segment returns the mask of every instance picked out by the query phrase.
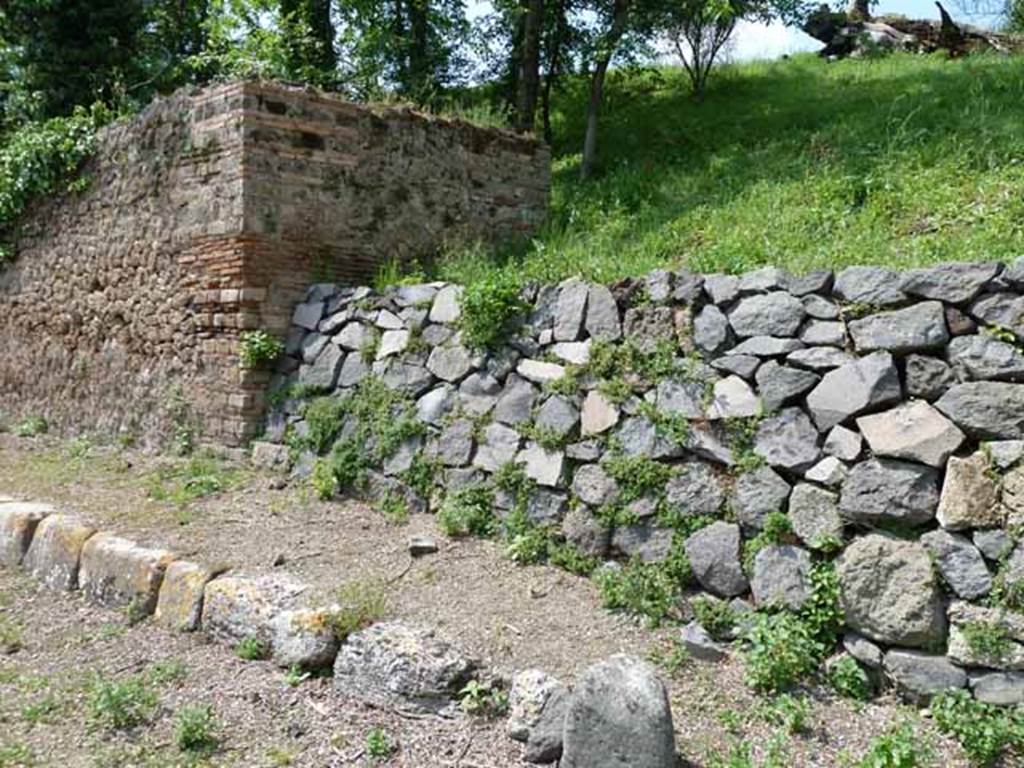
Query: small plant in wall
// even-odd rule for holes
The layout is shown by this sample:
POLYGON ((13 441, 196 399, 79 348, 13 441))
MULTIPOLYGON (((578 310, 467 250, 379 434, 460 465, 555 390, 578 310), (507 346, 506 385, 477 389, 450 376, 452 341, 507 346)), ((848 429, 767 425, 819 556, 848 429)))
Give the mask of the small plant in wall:
POLYGON ((284 344, 265 330, 244 331, 240 337, 240 343, 239 354, 242 367, 248 369, 255 369, 268 366, 277 360, 284 353, 284 344))

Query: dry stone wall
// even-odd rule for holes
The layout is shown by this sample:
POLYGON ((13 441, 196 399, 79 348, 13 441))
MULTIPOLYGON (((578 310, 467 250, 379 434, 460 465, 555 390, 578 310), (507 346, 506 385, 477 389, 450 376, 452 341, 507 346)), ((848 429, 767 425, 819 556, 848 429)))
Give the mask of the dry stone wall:
POLYGON ((398 109, 376 110, 313 93, 265 83, 246 82, 177 94, 155 103, 136 118, 105 130, 98 154, 85 170, 93 178, 86 193, 42 202, 21 223, 17 259, 0 271, 0 406, 9 421, 40 414, 60 428, 163 438, 186 420, 210 438, 234 444, 251 437, 262 417, 267 374, 238 369, 239 333, 260 328, 284 334, 293 305, 316 278, 351 282, 369 277, 384 261, 429 256, 449 237, 510 238, 531 233, 545 217, 549 179, 549 155, 543 145, 525 138, 398 109))
MULTIPOLYGON (((833 559, 845 615, 844 652, 919 701, 946 687, 970 687, 978 698, 1000 704, 1024 701, 1024 598, 1024 546, 1016 541, 1024 515, 1024 259, 1012 264, 948 264, 900 273, 867 266, 795 276, 770 267, 739 276, 660 271, 608 287, 573 280, 524 289, 522 326, 499 350, 477 351, 462 343, 461 287, 439 283, 394 287, 383 292, 318 283, 295 309, 286 358, 278 369, 278 396, 255 454, 262 463, 292 466, 293 476, 344 480, 354 456, 381 459, 364 473, 361 488, 389 505, 398 497, 410 510, 438 509, 477 490, 505 521, 521 514, 585 557, 606 562, 662 562, 686 555, 695 587, 740 613, 754 609, 801 609, 811 597, 814 562, 833 559), (389 404, 394 423, 415 423, 385 446, 359 423, 366 413, 353 405, 381 386, 401 396, 389 404)), ((696 625, 684 633, 702 659, 721 654, 696 625)))

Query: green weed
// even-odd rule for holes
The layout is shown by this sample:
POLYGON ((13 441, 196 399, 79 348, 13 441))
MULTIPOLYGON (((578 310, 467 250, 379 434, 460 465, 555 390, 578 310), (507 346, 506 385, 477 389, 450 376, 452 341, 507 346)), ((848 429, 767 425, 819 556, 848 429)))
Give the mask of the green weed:
POLYGON ((270 649, 265 641, 254 635, 251 635, 244 638, 236 644, 234 651, 236 656, 240 659, 247 661, 256 661, 263 660, 269 657, 270 653, 270 649))
POLYGON ((207 705, 183 707, 174 718, 174 740, 177 747, 181 752, 206 753, 211 752, 217 747, 219 740, 217 734, 218 726, 212 706, 207 705))
POLYGON ((157 695, 145 678, 137 676, 120 681, 112 681, 97 677, 89 686, 86 707, 90 721, 95 724, 108 730, 127 730, 148 721, 157 706, 157 695))

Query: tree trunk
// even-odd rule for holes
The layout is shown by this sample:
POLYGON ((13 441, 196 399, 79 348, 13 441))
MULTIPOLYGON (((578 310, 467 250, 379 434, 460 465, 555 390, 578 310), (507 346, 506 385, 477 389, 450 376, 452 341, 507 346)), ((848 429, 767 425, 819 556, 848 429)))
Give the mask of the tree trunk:
POLYGON ((330 13, 331 7, 331 0, 309 0, 309 21, 310 30, 316 45, 314 56, 317 69, 324 75, 325 81, 336 81, 337 56, 334 46, 334 36, 335 32, 330 13))
POLYGON ((523 133, 534 131, 537 103, 540 85, 540 44, 544 13, 544 0, 525 0, 526 4, 523 28, 523 40, 519 74, 516 116, 516 129, 523 133))
POLYGON ((580 171, 581 178, 585 179, 592 175, 597 153, 597 133, 600 109, 603 99, 603 89, 608 67, 622 37, 626 29, 631 0, 615 0, 611 25, 605 39, 591 78, 590 94, 587 110, 586 129, 580 171))
POLYGON ((550 101, 554 84, 560 73, 563 49, 567 42, 566 0, 556 0, 553 9, 554 21, 544 42, 547 56, 546 73, 541 97, 542 108, 543 133, 545 142, 551 145, 553 138, 553 134, 551 126, 550 101))
POLYGON ((409 83, 413 98, 422 103, 426 99, 431 77, 429 61, 429 10, 428 6, 429 0, 408 0, 408 12, 410 33, 409 50, 409 83))

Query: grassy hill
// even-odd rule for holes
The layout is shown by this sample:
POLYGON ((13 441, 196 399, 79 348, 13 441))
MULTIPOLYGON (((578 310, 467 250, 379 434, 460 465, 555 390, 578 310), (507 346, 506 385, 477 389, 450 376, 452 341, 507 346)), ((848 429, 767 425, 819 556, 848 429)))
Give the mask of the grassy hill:
POLYGON ((978 56, 963 60, 903 55, 877 60, 826 62, 813 56, 722 67, 703 104, 691 101, 681 71, 668 68, 638 73, 612 73, 600 138, 603 167, 598 178, 584 183, 577 178, 581 147, 586 83, 574 81, 557 97, 555 117, 553 204, 550 224, 529 247, 499 257, 478 251, 451 254, 438 268, 444 277, 469 283, 494 272, 496 264, 511 259, 518 275, 552 281, 575 273, 604 282, 665 266, 734 273, 770 263, 796 271, 861 263, 903 266, 948 260, 1011 259, 1024 254, 1024 58, 978 56))

